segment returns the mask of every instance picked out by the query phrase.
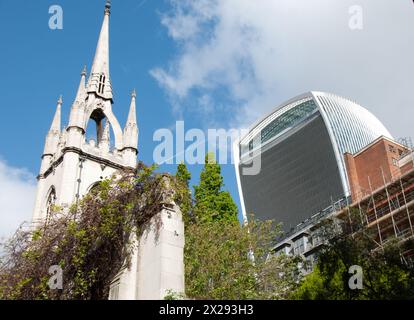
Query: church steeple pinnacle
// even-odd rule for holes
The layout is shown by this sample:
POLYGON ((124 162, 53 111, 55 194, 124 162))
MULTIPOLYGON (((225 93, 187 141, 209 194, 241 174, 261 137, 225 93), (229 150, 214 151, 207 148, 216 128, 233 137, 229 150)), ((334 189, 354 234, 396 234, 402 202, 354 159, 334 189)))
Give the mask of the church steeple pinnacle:
POLYGON ((87 69, 86 65, 85 65, 81 73, 81 76, 85 76, 86 78, 87 73, 87 69))
POLYGON ((91 71, 88 87, 88 93, 95 93, 99 96, 105 99, 112 99, 112 88, 110 79, 109 64, 109 20, 110 14, 111 4, 109 0, 106 1, 105 9, 104 18, 100 33, 95 55, 92 66, 91 71))
POLYGON ((130 108, 128 116, 126 125, 124 129, 124 148, 127 149, 132 149, 137 150, 138 148, 138 129, 136 113, 136 93, 135 88, 131 94, 131 99, 130 108))
POLYGON ((49 131, 50 132, 56 133, 60 133, 61 129, 61 107, 63 103, 63 99, 61 94, 57 102, 57 107, 51 127, 49 131))
POLYGON ((137 126, 136 113, 136 90, 134 89, 131 94, 131 99, 130 108, 126 125, 126 128, 124 129, 127 129, 127 127, 132 127, 137 126))
POLYGON ((111 5, 111 1, 109 0, 106 1, 105 10, 105 14, 110 14, 111 5))
POLYGON ((43 154, 43 158, 48 157, 50 158, 46 161, 42 162, 42 173, 50 159, 56 153, 61 133, 61 107, 63 103, 62 95, 58 100, 55 114, 49 131, 46 137, 45 146, 43 154))
POLYGON ((86 81, 87 69, 85 65, 81 73, 81 78, 77 93, 76 95, 75 102, 79 102, 84 100, 86 92, 86 81))
POLYGON ((84 123, 85 119, 84 118, 86 109, 85 106, 85 101, 87 93, 86 86, 86 77, 87 71, 85 66, 81 73, 81 77, 79 85, 75 99, 71 109, 69 120, 68 131, 72 128, 78 128, 84 131, 84 123))
POLYGON ((101 150, 106 153, 110 151, 110 143, 111 139, 110 132, 110 122, 107 120, 100 140, 98 145, 101 150))

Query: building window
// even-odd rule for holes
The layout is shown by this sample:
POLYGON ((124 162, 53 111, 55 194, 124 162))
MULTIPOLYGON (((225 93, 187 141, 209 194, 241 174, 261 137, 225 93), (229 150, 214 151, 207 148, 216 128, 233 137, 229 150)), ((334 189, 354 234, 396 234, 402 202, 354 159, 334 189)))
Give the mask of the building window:
POLYGON ((309 273, 310 272, 313 270, 313 267, 316 263, 314 255, 313 254, 307 257, 306 258, 307 266, 306 264, 306 269, 309 273))
POLYGON ((392 159, 392 163, 394 166, 398 166, 399 164, 397 159, 393 158, 392 159))
POLYGON ((294 245, 293 250, 295 255, 299 255, 304 253, 305 251, 305 237, 302 237, 294 242, 294 245))
POLYGON ((46 223, 48 223, 49 222, 54 209, 54 207, 56 203, 56 192, 54 188, 52 188, 47 201, 46 214, 46 223))
POLYGON ((105 83, 106 79, 105 75, 102 74, 100 77, 99 81, 98 92, 101 94, 103 94, 105 90, 105 83))
POLYGON ((249 143, 248 148, 249 146, 249 151, 252 151, 254 147, 254 143, 252 139, 249 143))
POLYGON ((391 145, 389 145, 389 151, 393 153, 396 153, 396 149, 395 146, 391 145))
POLYGON ((287 111, 278 117, 274 120, 261 131, 261 143, 264 143, 288 130, 307 118, 317 110, 317 106, 313 100, 309 100, 287 111))

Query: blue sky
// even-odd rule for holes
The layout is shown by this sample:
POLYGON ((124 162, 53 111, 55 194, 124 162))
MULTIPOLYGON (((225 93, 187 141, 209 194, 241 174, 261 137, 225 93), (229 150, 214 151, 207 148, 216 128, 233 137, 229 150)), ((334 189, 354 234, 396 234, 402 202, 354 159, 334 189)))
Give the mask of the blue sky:
MULTIPOLYGON (((1 71, 0 84, 2 95, 2 125, 0 129, 0 158, 10 169, 7 177, 18 183, 15 190, 20 190, 18 186, 26 188, 25 195, 29 197, 34 190, 28 186, 38 172, 45 138, 53 117, 59 95, 63 95, 62 123, 67 124, 69 113, 79 82, 81 70, 85 64, 90 70, 102 21, 104 4, 104 0, 82 1, 64 0, 54 1, 0 0, 0 34, 3 45, 0 51, 1 71), (49 30, 49 6, 57 4, 63 8, 63 30, 49 30)), ((175 53, 176 46, 161 23, 161 13, 168 10, 168 3, 163 1, 124 1, 113 1, 110 30, 110 59, 111 77, 115 94, 114 112, 123 127, 125 123, 130 101, 130 93, 134 87, 137 91, 137 109, 140 132, 139 151, 139 159, 150 165, 153 160, 153 150, 157 143, 152 140, 153 132, 160 128, 171 128, 177 120, 185 120, 188 127, 203 128, 202 119, 175 113, 171 109, 168 96, 149 72, 154 68, 165 64, 175 53)), ((223 171, 227 187, 238 201, 232 165, 225 165, 223 171)), ((19 212, 19 217, 11 222, 6 216, 7 212, 3 206, 0 216, 0 223, 13 223, 14 228, 23 215, 30 220, 31 212, 26 213, 19 212)), ((191 166, 191 170, 196 184, 201 166, 191 166)), ((175 172, 175 166, 162 166, 161 170, 175 172)), ((15 197, 16 201, 20 201, 24 194, 15 197)), ((31 209, 29 204, 18 210, 31 209)))
MULTIPOLYGON (((48 26, 49 16, 48 9, 55 1, 0 1, 2 40, 5 45, 1 51, 1 56, 3 75, 0 81, 4 98, 3 103, 4 116, 7 120, 6 125, 1 127, 2 134, 13 138, 1 140, 0 148, 2 156, 14 166, 27 168, 35 174, 38 170, 45 135, 49 128, 55 109, 58 96, 62 93, 64 100, 62 122, 67 123, 69 113, 79 82, 81 69, 85 65, 90 68, 94 54, 103 16, 104 1, 79 1, 67 0, 57 2, 64 10, 64 21, 63 30, 50 30, 48 26)), ((141 159, 147 162, 152 160, 152 134, 155 129, 169 126, 175 120, 167 101, 157 83, 149 74, 150 69, 166 61, 173 48, 172 44, 159 22, 158 10, 163 10, 162 2, 148 1, 138 8, 135 1, 118 1, 114 6, 111 22, 111 66, 111 75, 115 93, 114 110, 121 124, 125 123, 130 101, 130 93, 135 87, 138 94, 137 104, 141 137, 140 145, 141 159)))
MULTIPOLYGON (((412 94, 412 76, 414 68, 414 7, 411 0, 364 0, 357 1, 307 0, 196 0, 113 0, 110 31, 110 58, 111 78, 115 95, 114 111, 121 125, 125 124, 132 88, 137 89, 137 108, 140 131, 140 160, 151 164, 155 143, 152 138, 156 129, 173 127, 176 120, 184 120, 187 128, 238 128, 247 126, 280 103, 306 91, 313 90, 332 92, 355 100, 378 116, 396 137, 413 136, 414 98, 412 94), (362 30, 350 30, 350 7, 359 5, 364 17, 362 30)), ((23 218, 30 219, 30 205, 34 187, 33 177, 38 173, 45 138, 60 94, 64 96, 63 123, 67 122, 71 104, 74 98, 83 66, 91 66, 103 15, 104 0, 60 0, 54 1, 0 0, 0 71, 1 111, 0 144, 0 226, 8 232, 23 218), (63 7, 63 30, 49 30, 49 7, 55 3, 63 7), (14 199, 20 207, 7 207, 8 199, 14 199)), ((238 198, 233 165, 223 165, 226 186, 238 203, 238 198)), ((191 170, 196 184, 201 167, 192 165, 191 170)), ((174 171, 168 165, 161 170, 174 171)))

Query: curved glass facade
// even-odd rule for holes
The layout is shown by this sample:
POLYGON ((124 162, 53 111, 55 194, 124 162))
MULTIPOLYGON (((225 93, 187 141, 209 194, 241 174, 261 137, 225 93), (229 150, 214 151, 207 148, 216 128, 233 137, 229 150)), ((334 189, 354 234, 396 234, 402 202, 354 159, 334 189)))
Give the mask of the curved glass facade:
POLYGON ((355 103, 347 99, 327 93, 314 93, 315 98, 326 117, 325 121, 331 126, 333 134, 338 145, 339 151, 342 155, 347 152, 354 154, 379 137, 384 136, 392 138, 391 134, 375 116, 366 109, 355 103))
POLYGON ((257 123, 237 146, 238 158, 236 171, 244 216, 253 212, 258 218, 272 219, 285 224, 285 230, 295 226, 314 214, 340 199, 349 196, 349 189, 344 157, 345 152, 355 153, 381 136, 392 137, 388 131, 376 117, 363 107, 347 99, 331 94, 319 92, 310 92, 287 102, 257 123), (243 175, 243 166, 247 166, 249 155, 260 156, 261 171, 255 176, 243 175))
POLYGON ((308 101, 304 102, 285 112, 278 117, 263 129, 261 131, 261 143, 264 143, 275 137, 279 135, 303 121, 315 112, 318 108, 313 99, 308 101))
POLYGON ((240 179, 244 197, 245 207, 248 215, 252 213, 262 220, 274 219, 278 222, 282 222, 286 232, 313 214, 329 206, 332 199, 337 199, 343 197, 343 189, 334 152, 327 129, 320 115, 302 123, 301 129, 280 139, 276 139, 263 148, 260 155, 261 167, 260 173, 256 175, 241 175, 240 179))

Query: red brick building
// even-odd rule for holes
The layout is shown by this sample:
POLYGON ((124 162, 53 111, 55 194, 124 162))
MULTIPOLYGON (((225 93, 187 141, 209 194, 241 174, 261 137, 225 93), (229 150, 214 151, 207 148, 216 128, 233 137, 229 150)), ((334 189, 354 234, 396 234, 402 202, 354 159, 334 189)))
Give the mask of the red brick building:
MULTIPOLYGON (((374 240, 381 246, 391 239, 396 239, 403 241, 414 238, 414 153, 409 148, 387 138, 381 137, 354 155, 344 154, 352 196, 352 205, 338 213, 338 218, 349 219, 351 209, 358 210, 364 226, 373 230, 374 240)), ((414 247, 403 253, 404 258, 414 262, 414 247)))
POLYGON ((385 137, 381 137, 356 154, 346 153, 344 157, 353 201, 358 201, 373 191, 398 178, 401 176, 401 169, 399 165, 400 158, 405 154, 410 153, 408 148, 392 140, 385 137))

